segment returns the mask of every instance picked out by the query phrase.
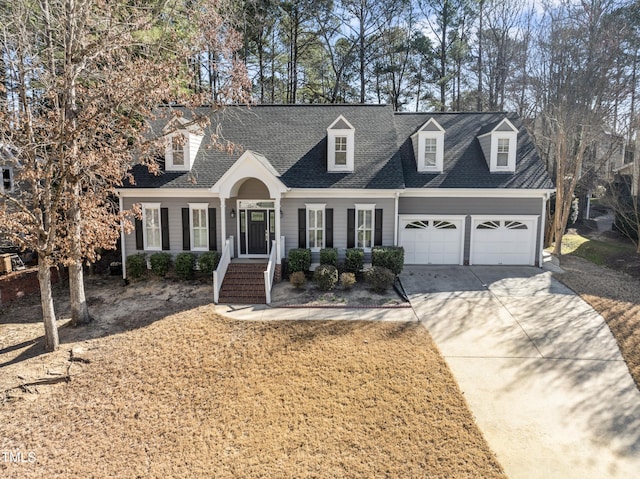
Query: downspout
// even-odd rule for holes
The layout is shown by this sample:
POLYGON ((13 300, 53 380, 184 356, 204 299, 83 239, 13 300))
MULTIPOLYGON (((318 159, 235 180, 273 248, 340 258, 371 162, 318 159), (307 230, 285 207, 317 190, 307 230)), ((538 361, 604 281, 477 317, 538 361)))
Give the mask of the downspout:
POLYGON ((543 253, 544 247, 545 230, 546 224, 546 213, 547 203, 550 198, 550 192, 545 192, 542 201, 542 214, 540 224, 540 230, 539 239, 540 243, 539 254, 539 267, 542 268, 544 259, 543 253))
POLYGON ((398 218, 399 210, 399 198, 400 192, 396 190, 395 195, 395 205, 394 226, 394 246, 398 246, 398 230, 399 216, 398 218))
MULTIPOLYGON (((122 274, 123 280, 126 280, 126 261, 125 240, 124 225, 124 221, 121 217, 120 221, 121 235, 121 262, 122 274)), ((123 203, 123 199, 121 193, 122 192, 118 192, 119 202, 119 211, 121 215, 124 208, 123 203)))

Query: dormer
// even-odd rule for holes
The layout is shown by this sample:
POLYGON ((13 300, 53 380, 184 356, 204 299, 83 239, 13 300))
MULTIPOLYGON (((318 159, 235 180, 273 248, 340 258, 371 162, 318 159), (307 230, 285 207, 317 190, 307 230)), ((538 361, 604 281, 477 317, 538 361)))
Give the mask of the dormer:
POLYGON ((486 132, 482 132, 478 137, 482 150, 491 173, 514 173, 516 168, 516 161, 517 139, 518 131, 512 123, 506 118, 494 125, 491 125, 486 128, 486 132))
POLYGON ((434 118, 430 118, 412 137, 416 162, 417 171, 423 173, 442 173, 443 169, 444 145, 444 140, 445 130, 441 126, 434 118))
POLYGON ((330 172, 354 172, 355 141, 355 128, 341 115, 327 128, 327 170, 330 172))
POLYGON ((205 133, 200 126, 183 118, 175 118, 164 128, 165 136, 165 171, 190 171, 205 133))

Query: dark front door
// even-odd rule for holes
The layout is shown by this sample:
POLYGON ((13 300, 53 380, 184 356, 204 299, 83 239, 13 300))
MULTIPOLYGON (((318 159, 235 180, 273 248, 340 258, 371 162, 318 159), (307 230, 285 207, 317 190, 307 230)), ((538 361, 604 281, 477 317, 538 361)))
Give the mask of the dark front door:
POLYGON ((267 210, 247 210, 248 236, 248 254, 267 254, 267 243, 266 238, 267 228, 267 210))

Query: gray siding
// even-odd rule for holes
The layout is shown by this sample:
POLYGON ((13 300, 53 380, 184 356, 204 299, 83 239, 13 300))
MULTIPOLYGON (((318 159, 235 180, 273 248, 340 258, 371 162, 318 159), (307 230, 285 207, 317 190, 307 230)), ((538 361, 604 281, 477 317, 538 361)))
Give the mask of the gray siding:
POLYGON ((355 208, 355 204, 374 204, 377 209, 383 209, 383 230, 382 239, 383 245, 393 245, 394 240, 395 210, 395 200, 390 198, 352 198, 346 199, 338 198, 334 199, 324 198, 295 198, 291 199, 283 198, 282 203, 281 234, 286 237, 285 244, 287 255, 290 249, 298 248, 298 209, 305 208, 305 205, 314 203, 325 204, 327 208, 333 208, 333 215, 334 247, 343 250, 347 248, 347 209, 355 208))
POLYGON ((430 198, 399 197, 399 214, 434 215, 440 215, 444 217, 448 215, 467 215, 465 221, 464 258, 465 265, 469 261, 471 226, 471 215, 533 215, 538 216, 538 228, 536 232, 536 252, 540 252, 540 232, 543 227, 542 208, 542 198, 430 198))
MULTIPOLYGON (((160 203, 161 208, 168 208, 170 249, 168 252, 172 254, 176 254, 183 251, 182 230, 182 208, 188 208, 190 203, 208 203, 209 208, 216 208, 216 224, 217 242, 218 250, 220 250, 222 245, 220 235, 220 216, 219 199, 210 197, 188 198, 168 198, 156 197, 154 198, 123 198, 123 205, 125 210, 131 209, 133 204, 150 203, 160 203)), ((126 255, 134 254, 137 252, 136 248, 135 231, 125 235, 125 251, 126 255)))

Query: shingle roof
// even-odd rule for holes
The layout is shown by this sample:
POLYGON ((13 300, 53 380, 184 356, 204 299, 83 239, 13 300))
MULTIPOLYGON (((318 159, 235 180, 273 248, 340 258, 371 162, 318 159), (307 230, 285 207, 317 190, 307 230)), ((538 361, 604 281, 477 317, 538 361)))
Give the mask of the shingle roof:
MULTIPOLYGON (((344 188, 367 189, 438 188, 553 188, 552 184, 529 136, 516 115, 506 115, 519 131, 518 137, 517 170, 515 174, 502 174, 490 173, 476 137, 483 128, 490 124, 496 125, 505 117, 505 113, 424 113, 414 114, 394 113, 391 106, 367 105, 262 105, 250 107, 230 107, 212 114, 210 109, 200 108, 195 113, 211 115, 212 120, 196 158, 191 172, 163 172, 159 177, 148 173, 145 167, 137 166, 132 170, 138 188, 200 188, 213 186, 246 149, 265 156, 280 176, 284 184, 292 188, 344 188), (417 173, 413 149, 410 137, 432 116, 446 130, 445 142, 444 170, 442 174, 417 173), (327 129, 341 114, 355 129, 355 160, 353 173, 327 173, 327 129), (238 147, 233 153, 207 147, 207 143, 214 134, 238 147)), ((155 129, 160 132, 163 126, 159 122, 155 129)))

